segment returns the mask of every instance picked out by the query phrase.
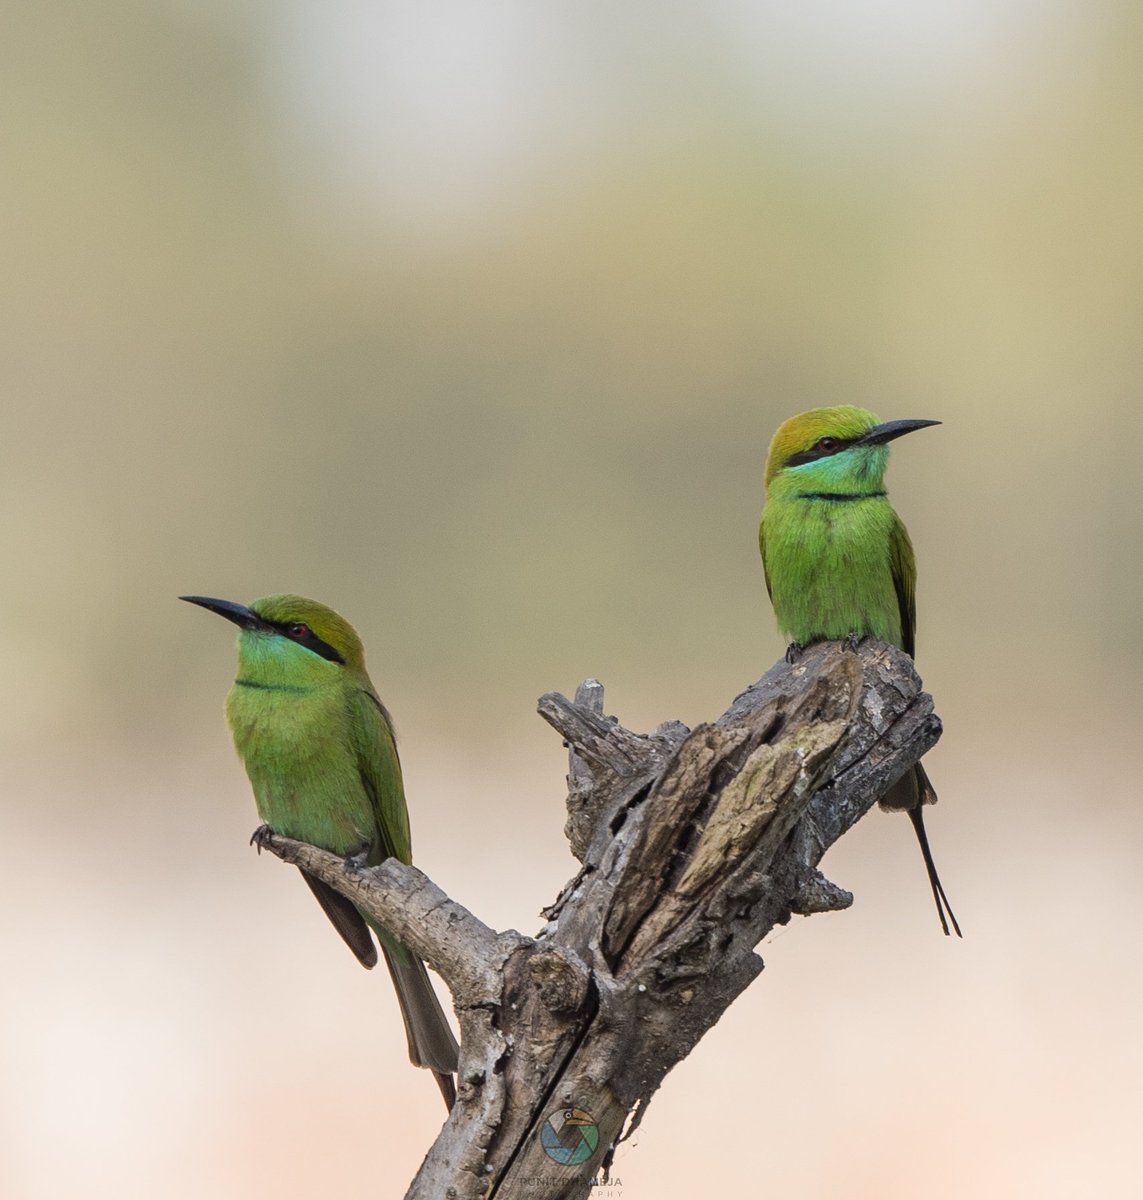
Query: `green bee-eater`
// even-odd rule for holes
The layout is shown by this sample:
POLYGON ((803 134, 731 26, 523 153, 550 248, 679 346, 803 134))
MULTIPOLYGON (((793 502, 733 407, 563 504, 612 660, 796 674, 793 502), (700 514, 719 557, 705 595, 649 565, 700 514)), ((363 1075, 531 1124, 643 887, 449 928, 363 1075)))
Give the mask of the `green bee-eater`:
MULTIPOLYGON (((906 528, 890 504, 883 484, 891 440, 939 421, 901 420, 880 423, 874 413, 847 405, 809 410, 782 423, 771 442, 765 473, 766 498, 759 533, 766 582, 781 631, 792 641, 789 656, 815 641, 870 636, 892 643, 914 657, 916 565, 906 528)), ((909 811, 920 845, 943 930, 961 932, 938 878, 923 823, 923 805, 936 802, 936 794, 921 764, 914 766, 879 801, 884 809, 909 811)))
MULTIPOLYGON (((362 856, 368 866, 392 857, 411 863, 409 822, 392 722, 366 672, 362 642, 350 624, 330 608, 296 595, 282 594, 255 600, 250 606, 199 596, 181 597, 239 625, 237 676, 225 702, 227 719, 253 789, 260 818, 271 831, 344 856, 362 856)), ((344 896, 303 871, 303 877, 339 934, 364 966, 372 969, 378 957, 369 929, 376 933, 397 992, 412 1062, 433 1071, 449 1108, 455 1099, 453 1075, 457 1068, 458 1048, 422 963, 408 948, 367 918, 344 896)))

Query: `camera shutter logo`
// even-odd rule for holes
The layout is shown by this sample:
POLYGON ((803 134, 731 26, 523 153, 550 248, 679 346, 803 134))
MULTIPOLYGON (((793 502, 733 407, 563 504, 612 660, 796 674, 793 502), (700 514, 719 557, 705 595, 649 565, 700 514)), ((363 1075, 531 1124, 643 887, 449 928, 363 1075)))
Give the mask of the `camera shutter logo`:
POLYGON ((564 1165, 577 1165, 589 1160, 599 1144, 599 1130, 590 1114, 578 1108, 568 1108, 553 1113, 545 1120, 541 1132, 541 1139, 544 1152, 553 1160, 564 1165))

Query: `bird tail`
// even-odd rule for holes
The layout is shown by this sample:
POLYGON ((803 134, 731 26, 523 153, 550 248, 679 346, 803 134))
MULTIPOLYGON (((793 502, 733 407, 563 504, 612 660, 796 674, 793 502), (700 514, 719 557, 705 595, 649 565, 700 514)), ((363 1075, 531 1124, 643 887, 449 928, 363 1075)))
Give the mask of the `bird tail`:
POLYGON ((939 878, 928 842, 923 820, 923 808, 919 805, 908 811, 923 855, 935 903, 944 934, 950 936, 949 923, 958 937, 963 937, 962 933, 939 878))
POLYGON ((382 949, 397 995, 407 1037, 409 1057, 413 1064, 431 1070, 434 1074, 447 1107, 451 1110, 456 1097, 453 1075, 457 1071, 459 1049, 431 983, 424 963, 407 951, 402 955, 383 945, 382 949))
POLYGON ((950 936, 950 924, 958 937, 963 937, 961 930, 940 881, 928 841, 923 819, 923 806, 937 802, 936 793, 921 764, 917 763, 914 768, 899 779, 879 801, 881 807, 888 810, 907 811, 912 822, 925 864, 934 900, 943 931, 946 936, 950 936))

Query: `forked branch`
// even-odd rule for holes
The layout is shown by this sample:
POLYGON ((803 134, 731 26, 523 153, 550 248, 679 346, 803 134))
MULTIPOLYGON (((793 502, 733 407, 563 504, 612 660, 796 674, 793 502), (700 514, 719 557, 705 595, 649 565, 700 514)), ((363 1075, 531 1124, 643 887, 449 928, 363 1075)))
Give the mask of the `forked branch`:
POLYGON ((572 702, 555 693, 540 698, 540 714, 562 735, 569 748, 567 837, 582 867, 544 914, 548 923, 536 937, 493 932, 416 870, 393 861, 365 870, 312 847, 274 836, 267 847, 337 888, 426 959, 451 988, 460 1023, 462 1047, 457 1103, 406 1195, 421 1200, 581 1200, 663 1080, 764 967, 754 949, 772 928, 792 916, 845 908, 853 898, 818 872, 819 859, 940 736, 941 726, 906 654, 870 640, 854 650, 842 642, 812 646, 793 665, 782 660, 713 722, 690 730, 675 721, 648 735, 634 734, 603 714, 603 687, 588 680, 572 702))

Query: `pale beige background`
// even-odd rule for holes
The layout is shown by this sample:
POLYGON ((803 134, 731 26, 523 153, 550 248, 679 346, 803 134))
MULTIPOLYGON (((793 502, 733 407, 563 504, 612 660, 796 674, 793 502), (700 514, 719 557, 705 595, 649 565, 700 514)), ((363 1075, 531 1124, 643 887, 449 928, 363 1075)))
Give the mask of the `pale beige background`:
POLYGON ((487 921, 530 931, 573 867, 561 837, 564 753, 532 711, 538 694, 598 674, 614 711, 635 728, 711 717, 780 654, 754 544, 766 444, 779 420, 813 403, 860 402, 881 414, 946 422, 895 445, 889 484, 920 555, 919 664, 948 730, 929 760, 943 802, 929 821, 939 863, 967 938, 941 938, 907 821, 875 814, 827 858, 828 873, 858 896, 851 912, 795 922, 761 948, 769 969, 666 1085, 617 1165, 624 1200, 747 1195, 858 1199, 1129 1195, 1137 1189, 1143 1041, 1140 1036, 1140 460, 1143 455, 1143 17, 1131 3, 534 4, 320 4, 313 0, 42 0, 4 6, 0 49, 0 382, 2 910, 0 933, 0 1195, 33 1198, 399 1196, 442 1115, 432 1081, 406 1067, 388 980, 358 970, 294 874, 246 847, 256 814, 222 722, 234 631, 174 599, 188 590, 243 600, 280 588, 316 594, 356 622, 400 729, 419 863, 487 921))

